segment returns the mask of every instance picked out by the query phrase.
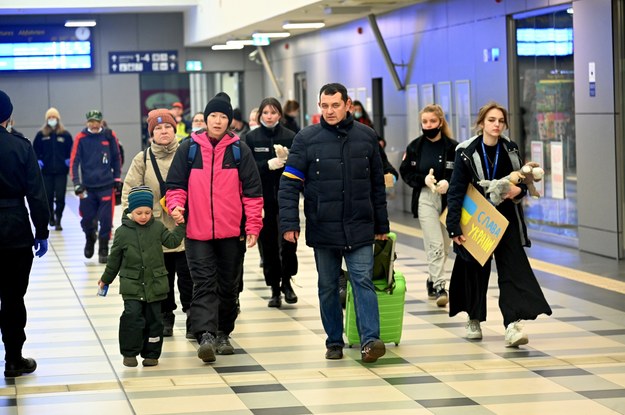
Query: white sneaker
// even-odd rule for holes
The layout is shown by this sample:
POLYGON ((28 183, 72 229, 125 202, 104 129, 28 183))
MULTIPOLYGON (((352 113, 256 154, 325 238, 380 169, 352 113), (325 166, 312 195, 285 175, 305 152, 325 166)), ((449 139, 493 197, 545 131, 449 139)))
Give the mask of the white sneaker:
POLYGON ((466 324, 466 338, 472 340, 481 340, 482 338, 482 333, 480 325, 480 321, 476 319, 472 320, 468 320, 466 324))
POLYGON ((522 325, 519 320, 508 325, 505 332, 505 343, 506 347, 517 347, 520 345, 524 345, 528 343, 528 336, 522 332, 522 325))

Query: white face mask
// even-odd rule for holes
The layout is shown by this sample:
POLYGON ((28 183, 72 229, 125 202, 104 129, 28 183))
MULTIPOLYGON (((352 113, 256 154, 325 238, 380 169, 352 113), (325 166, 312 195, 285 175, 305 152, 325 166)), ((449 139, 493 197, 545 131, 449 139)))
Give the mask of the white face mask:
POLYGON ((274 123, 275 124, 270 125, 266 124, 264 120, 261 119, 260 121, 262 125, 270 129, 274 128, 278 125, 279 121, 279 120, 274 123))
POLYGON ((192 132, 196 132, 204 128, 202 127, 192 127, 192 132))
POLYGON ((10 133, 12 129, 12 125, 11 124, 7 124, 6 128, 7 132, 9 132, 10 133))
POLYGON ((58 120, 55 118, 49 118, 47 121, 48 126, 52 127, 50 128, 55 128, 58 124, 58 120))

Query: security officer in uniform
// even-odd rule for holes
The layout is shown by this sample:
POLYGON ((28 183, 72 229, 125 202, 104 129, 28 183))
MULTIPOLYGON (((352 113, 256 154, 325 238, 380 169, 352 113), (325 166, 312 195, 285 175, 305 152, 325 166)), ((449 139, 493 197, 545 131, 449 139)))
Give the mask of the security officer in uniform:
POLYGON ((24 299, 27 290, 33 259, 33 245, 39 258, 47 252, 49 231, 47 227, 50 215, 42 177, 35 153, 29 140, 20 135, 6 131, 10 121, 13 109, 10 97, 0 89, 0 265, 0 327, 5 350, 5 377, 15 377, 34 372, 37 366, 35 359, 22 357, 22 348, 26 339, 25 330, 27 317, 24 299), (33 238, 28 212, 36 230, 33 238), (28 211, 25 202, 25 197, 28 204, 28 211))

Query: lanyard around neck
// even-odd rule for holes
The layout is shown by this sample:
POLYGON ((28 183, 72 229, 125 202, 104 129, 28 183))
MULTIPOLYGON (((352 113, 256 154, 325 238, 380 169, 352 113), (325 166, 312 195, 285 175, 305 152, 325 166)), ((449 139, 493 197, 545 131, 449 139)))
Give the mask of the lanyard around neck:
POLYGON ((495 159, 493 165, 493 169, 492 176, 491 176, 489 164, 489 160, 485 149, 485 145, 483 141, 482 141, 481 145, 482 147, 486 170, 487 179, 492 181, 495 177, 496 171, 497 170, 499 153, 500 149, 499 142, 497 142, 495 159))

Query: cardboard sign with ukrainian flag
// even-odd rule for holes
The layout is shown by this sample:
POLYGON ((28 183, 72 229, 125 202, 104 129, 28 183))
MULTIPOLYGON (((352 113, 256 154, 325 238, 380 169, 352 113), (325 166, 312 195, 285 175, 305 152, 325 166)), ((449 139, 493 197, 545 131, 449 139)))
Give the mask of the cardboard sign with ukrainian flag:
MULTIPOLYGON (((502 237, 509 223, 507 219, 478 191, 470 183, 463 201, 461 213, 461 228, 466 241, 463 245, 472 256, 483 266, 492 254, 502 237)), ((441 215, 440 221, 445 224, 447 209, 441 215)))

